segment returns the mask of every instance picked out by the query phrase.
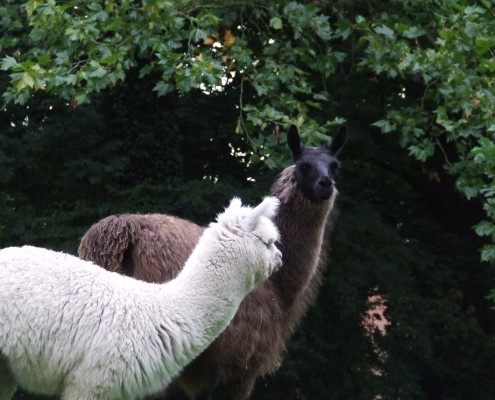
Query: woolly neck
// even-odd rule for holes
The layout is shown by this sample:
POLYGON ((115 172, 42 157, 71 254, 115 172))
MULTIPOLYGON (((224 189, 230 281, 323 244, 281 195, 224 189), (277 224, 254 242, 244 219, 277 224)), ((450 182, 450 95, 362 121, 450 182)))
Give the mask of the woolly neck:
POLYGON ((319 202, 312 202, 304 196, 298 188, 295 173, 295 165, 291 165, 284 170, 272 186, 271 193, 280 199, 281 203, 275 222, 280 231, 281 238, 279 247, 283 255, 283 267, 271 278, 277 282, 280 298, 288 306, 284 308, 290 318, 289 324, 296 322, 301 314, 305 311, 319 284, 319 279, 313 279, 318 272, 327 239, 325 233, 328 219, 334 205, 338 192, 335 187, 331 197, 327 200, 319 202))

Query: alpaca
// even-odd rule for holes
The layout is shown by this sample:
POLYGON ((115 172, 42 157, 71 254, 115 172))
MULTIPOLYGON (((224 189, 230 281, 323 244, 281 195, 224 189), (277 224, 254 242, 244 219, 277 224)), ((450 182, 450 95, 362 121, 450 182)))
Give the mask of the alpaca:
MULTIPOLYGON (((336 158, 346 141, 346 128, 341 127, 334 139, 324 146, 310 147, 302 144, 296 126, 290 126, 287 141, 295 163, 283 171, 272 185, 271 194, 280 200, 281 204, 275 220, 281 234, 280 247, 283 254, 283 268, 258 287, 243 300, 236 315, 228 327, 207 349, 183 371, 173 387, 181 390, 191 398, 197 398, 219 386, 231 400, 243 400, 249 398, 257 378, 278 369, 286 341, 309 306, 315 300, 321 279, 321 268, 324 262, 330 216, 337 194, 333 180, 334 175, 339 167, 339 162, 336 158)), ((156 214, 146 215, 126 214, 106 217, 91 227, 82 238, 79 249, 80 258, 91 260, 104 268, 150 282, 163 282, 173 278, 177 274, 201 233, 202 228, 191 222, 167 215, 156 214)))
POLYGON ((162 285, 144 282, 104 270, 92 263, 67 254, 30 246, 0 249, 0 400, 10 399, 18 386, 35 393, 49 395, 61 395, 63 400, 126 399, 141 398, 167 386, 181 369, 205 349, 230 322, 244 296, 280 266, 282 256, 275 244, 280 236, 272 220, 279 202, 275 197, 268 197, 254 209, 242 205, 240 199, 233 199, 229 207, 204 232, 184 267, 175 279, 162 285))

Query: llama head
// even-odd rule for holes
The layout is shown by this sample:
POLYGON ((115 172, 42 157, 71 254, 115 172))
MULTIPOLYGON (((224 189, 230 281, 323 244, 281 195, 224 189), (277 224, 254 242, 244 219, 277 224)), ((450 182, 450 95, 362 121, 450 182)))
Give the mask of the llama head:
POLYGON ((333 179, 340 166, 337 156, 347 140, 347 135, 345 127, 341 126, 338 131, 335 137, 326 144, 318 147, 314 147, 306 146, 301 143, 297 127, 293 125, 288 130, 287 142, 292 154, 295 165, 295 175, 298 187, 306 198, 314 202, 319 202, 327 200, 332 196, 334 188, 334 183, 333 179))
MULTIPOLYGON (((233 198, 230 204, 223 213, 219 214, 216 223, 211 225, 220 229, 227 235, 229 242, 228 246, 245 261, 254 268, 254 283, 259 283, 267 278, 282 265, 281 254, 275 244, 279 239, 280 235, 278 229, 272 220, 278 210, 279 200, 274 197, 266 197, 259 205, 253 208, 248 206, 243 206, 240 198, 233 198)), ((239 265, 244 264, 241 261, 239 265)))

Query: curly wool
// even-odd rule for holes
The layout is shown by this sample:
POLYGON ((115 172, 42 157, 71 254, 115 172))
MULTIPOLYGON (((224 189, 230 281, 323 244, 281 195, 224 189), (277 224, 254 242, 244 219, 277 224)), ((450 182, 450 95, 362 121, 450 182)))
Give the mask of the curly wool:
POLYGON ((38 394, 59 395, 68 400, 113 399, 136 399, 164 388, 183 368, 212 342, 230 322, 244 296, 281 265, 281 255, 274 243, 278 238, 278 231, 271 220, 278 206, 278 199, 268 198, 256 208, 242 207, 240 200, 234 199, 228 209, 205 232, 177 278, 164 285, 146 283, 111 272, 67 254, 30 246, 6 248, 0 251, 0 400, 11 398, 17 385, 38 394))

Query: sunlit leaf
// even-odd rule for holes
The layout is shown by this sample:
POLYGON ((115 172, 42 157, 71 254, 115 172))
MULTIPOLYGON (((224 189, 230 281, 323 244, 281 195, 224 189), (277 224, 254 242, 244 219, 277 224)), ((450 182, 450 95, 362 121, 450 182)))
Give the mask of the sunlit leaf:
POLYGON ((388 26, 382 25, 374 28, 374 31, 378 34, 384 35, 386 37, 392 39, 394 36, 394 31, 390 28, 388 26))
POLYGON ((278 30, 282 29, 283 24, 281 19, 278 17, 274 17, 270 19, 269 24, 273 29, 278 30))
POLYGON ((226 46, 230 46, 232 45, 236 42, 236 38, 232 33, 230 30, 226 30, 224 34, 224 43, 226 46))
POLYGON ((14 58, 10 56, 7 56, 3 58, 0 67, 3 70, 7 70, 18 64, 15 58, 14 58))

